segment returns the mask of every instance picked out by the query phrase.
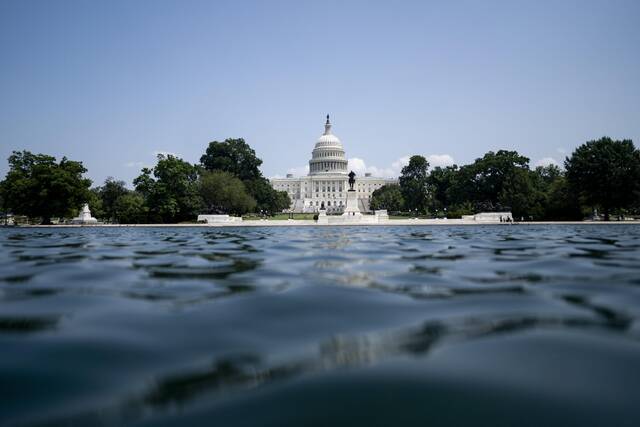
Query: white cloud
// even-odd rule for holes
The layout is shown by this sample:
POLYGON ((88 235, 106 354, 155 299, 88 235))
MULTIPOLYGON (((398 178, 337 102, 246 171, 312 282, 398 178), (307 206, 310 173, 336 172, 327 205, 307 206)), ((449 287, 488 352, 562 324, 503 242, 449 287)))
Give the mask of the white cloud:
POLYGON ((358 175, 362 175, 367 171, 367 167, 365 162, 363 159, 357 158, 351 158, 349 159, 348 160, 348 164, 347 168, 351 171, 352 170, 358 175))
POLYGON ((379 177, 393 178, 398 176, 402 167, 408 163, 408 158, 407 156, 406 161, 402 158, 395 161, 388 167, 367 166, 365 160, 358 158, 352 158, 348 159, 348 169, 354 171, 357 175, 362 176, 367 173, 371 173, 372 176, 379 177))
MULTIPOLYGON (((154 167, 149 162, 143 161, 129 161, 124 164, 125 167, 130 168, 143 168, 145 167, 150 168, 154 167)), ((156 150, 152 152, 153 158, 153 162, 154 164, 158 155, 168 156, 170 155, 176 157, 180 157, 176 153, 169 151, 160 150, 156 150)))
MULTIPOLYGON (((308 165, 293 167, 288 169, 286 173, 288 174, 292 174, 294 177, 298 177, 307 176, 309 171, 309 165, 307 164, 308 165)), ((269 177, 271 179, 279 179, 284 178, 286 177, 280 174, 276 174, 269 177)))
MULTIPOLYGON (((352 170, 359 176, 363 176, 367 173, 371 173, 373 177, 396 178, 400 176, 402 168, 409 163, 410 156, 403 156, 393 161, 389 166, 381 167, 373 165, 367 165, 364 159, 354 157, 348 159, 348 171, 352 170)), ((426 157, 432 167, 439 166, 448 166, 454 164, 454 159, 449 154, 433 154, 426 157)), ((297 177, 307 175, 309 171, 309 165, 290 168, 287 172, 292 174, 297 177)), ((276 178, 281 176, 277 175, 271 178, 276 178)))
POLYGON ((399 176, 402 168, 407 165, 409 164, 410 156, 404 156, 391 163, 391 170, 396 171, 395 176, 399 176))
POLYGON ((294 177, 305 176, 308 174, 309 170, 309 166, 307 163, 307 165, 295 167, 288 169, 287 172, 289 174, 293 174, 294 177))
POLYGON ((543 166, 545 167, 551 165, 560 166, 558 162, 554 158, 550 157, 545 157, 541 159, 540 159, 534 163, 535 168, 536 167, 543 166))
MULTIPOLYGON (((411 156, 403 156, 392 162, 390 166, 386 167, 368 166, 363 159, 357 158, 353 158, 349 159, 349 169, 352 170, 358 174, 370 173, 374 176, 379 177, 388 177, 395 178, 400 176, 403 167, 408 165, 411 156)), ((426 157, 430 164, 431 168, 438 166, 442 167, 449 166, 454 164, 454 159, 449 154, 434 154, 426 156, 426 157)))
MULTIPOLYGON (((409 164, 410 156, 402 156, 391 163, 391 165, 386 167, 368 166, 364 160, 359 158, 353 158, 349 159, 349 169, 361 175, 365 173, 370 173, 374 176, 379 177, 386 177, 395 178, 399 176, 403 167, 409 164)), ((454 159, 449 154, 434 154, 426 157, 432 167, 439 166, 448 166, 454 164, 454 159)))
POLYGON ((566 149, 562 147, 558 147, 557 149, 556 147, 556 150, 559 154, 564 155, 567 153, 566 149))
POLYGON ((455 163, 453 157, 448 154, 434 154, 426 156, 431 168, 438 167, 442 167, 451 166, 455 163))
MULTIPOLYGON (((149 168, 153 167, 149 162, 141 161, 129 161, 124 164, 125 167, 130 168, 142 168, 146 167, 149 168)), ((168 151, 161 150, 157 150, 152 152, 154 161, 153 162, 154 164, 158 155, 168 156, 169 155, 176 157, 180 157, 176 153, 168 151)))

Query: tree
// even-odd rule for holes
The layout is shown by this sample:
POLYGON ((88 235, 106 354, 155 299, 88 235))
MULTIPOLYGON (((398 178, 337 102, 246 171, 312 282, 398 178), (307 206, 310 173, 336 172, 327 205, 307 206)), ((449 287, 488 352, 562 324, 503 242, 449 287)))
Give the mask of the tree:
POLYGON ((433 200, 434 208, 446 208, 451 205, 451 198, 449 194, 449 189, 454 185, 458 172, 458 168, 457 164, 452 166, 448 166, 444 168, 438 166, 433 169, 427 178, 427 182, 430 186, 433 192, 433 200))
POLYGON ((533 205, 530 209, 534 212, 533 214, 536 218, 544 220, 580 220, 583 216, 581 213, 580 204, 577 195, 569 189, 564 172, 556 165, 551 164, 547 166, 540 166, 530 173, 531 182, 533 187, 533 205))
POLYGON ((586 204, 600 207, 604 214, 605 220, 609 220, 610 213, 613 209, 626 208, 631 206, 638 201, 640 190, 640 153, 634 146, 632 140, 613 140, 607 136, 597 140, 589 141, 576 149, 565 161, 566 177, 571 188, 579 194, 586 204))
POLYGON ((143 167, 141 175, 134 180, 135 189, 144 197, 146 205, 149 211, 150 219, 155 222, 177 222, 194 219, 202 205, 202 200, 198 191, 198 167, 172 155, 158 155, 158 161, 153 170, 143 167))
POLYGON ((96 218, 101 219, 107 218, 102 208, 103 205, 100 193, 100 188, 96 187, 89 190, 88 197, 86 201, 90 208, 92 216, 96 218))
MULTIPOLYGON (((489 151, 481 158, 476 159, 472 164, 461 167, 448 193, 453 203, 460 205, 471 201, 476 211, 501 210, 511 206, 502 205, 508 200, 513 200, 507 195, 511 190, 503 191, 506 183, 514 179, 520 179, 519 184, 523 184, 524 175, 517 172, 517 170, 529 170, 529 158, 520 155, 515 151, 500 150, 496 152, 489 151)), ((522 189, 529 188, 525 185, 522 189)))
POLYGON ((278 191, 273 188, 267 179, 262 177, 251 180, 245 181, 244 182, 248 192, 257 202, 256 210, 271 214, 277 213, 289 208, 291 204, 290 198, 286 192, 282 191, 278 191))
POLYGON ((133 191, 129 191, 119 197, 114 204, 114 217, 120 224, 130 224, 143 223, 147 221, 148 209, 145 203, 144 197, 138 193, 133 191))
POLYGON ((504 207, 509 207, 514 217, 530 217, 540 219, 543 213, 540 201, 542 197, 543 193, 537 191, 534 185, 532 173, 528 169, 520 168, 512 168, 505 177, 500 194, 498 195, 497 206, 504 207))
POLYGON ((3 193, 2 190, 3 186, 3 182, 0 182, 0 211, 2 214, 2 221, 4 225, 7 225, 8 219, 8 213, 7 211, 8 209, 5 202, 5 198, 3 193))
POLYGON ((52 216, 61 217, 70 215, 88 200, 91 181, 81 176, 87 171, 81 162, 68 160, 65 156, 58 164, 54 157, 42 154, 33 154, 28 151, 14 151, 8 160, 10 169, 5 179, 2 183, 2 193, 7 207, 15 214, 41 218, 42 224, 50 224, 52 216))
POLYGON ((372 210, 386 209, 390 211, 402 211, 404 208, 404 198, 403 198, 400 186, 396 184, 387 184, 377 189, 372 193, 370 205, 372 210))
POLYGON ((292 203, 291 199, 286 191, 278 191, 274 190, 273 202, 271 206, 271 213, 281 212, 286 209, 289 209, 292 203))
POLYGON ((550 164, 546 166, 539 166, 533 171, 546 186, 550 185, 558 179, 564 175, 562 170, 558 166, 554 164, 550 164))
POLYGON ((546 192, 546 196, 544 206, 544 219, 559 220, 581 220, 584 216, 581 210, 579 198, 575 191, 573 191, 569 185, 565 176, 561 175, 551 182, 546 192))
POLYGON ((119 198, 129 193, 129 192, 124 181, 117 181, 112 177, 108 177, 102 186, 98 188, 98 192, 102 205, 102 216, 111 220, 117 220, 116 209, 116 204, 119 198))
POLYGON ((199 191, 206 207, 207 213, 229 213, 241 215, 254 209, 256 205, 256 201, 248 194, 242 181, 230 173, 222 171, 203 171, 199 180, 199 191))
POLYGON ((520 155, 515 151, 500 150, 494 154, 491 150, 481 158, 476 160, 473 165, 473 171, 476 175, 475 179, 478 191, 477 200, 495 203, 499 197, 507 180, 516 177, 513 172, 517 169, 521 169, 528 170, 529 158, 520 155))
POLYGON ((423 156, 415 155, 411 157, 408 165, 402 168, 401 175, 399 179, 400 186, 406 208, 412 210, 416 210, 420 212, 426 212, 429 200, 429 195, 428 173, 429 163, 423 156))
POLYGON ((227 139, 223 142, 214 141, 209 143, 205 153, 200 160, 202 166, 207 170, 219 170, 231 173, 242 181, 253 180, 263 177, 259 169, 263 161, 257 157, 254 150, 241 138, 236 139, 227 139))
MULTIPOLYGON (((95 217, 107 219, 114 222, 123 223, 140 223, 147 222, 149 210, 145 203, 145 198, 141 193, 127 189, 124 181, 116 180, 112 177, 108 177, 102 186, 91 190, 92 196, 89 203, 91 208, 92 213, 95 217)), ((156 183, 151 176, 151 171, 147 169, 148 173, 141 180, 141 186, 148 190, 149 196, 156 188, 156 183)))
POLYGON ((248 193, 256 202, 254 209, 268 213, 274 213, 279 212, 290 207, 291 201, 287 193, 273 189, 268 180, 264 178, 259 168, 263 161, 256 156, 254 151, 242 138, 237 139, 227 139, 223 142, 214 141, 210 143, 205 153, 200 159, 202 167, 209 171, 223 171, 231 174, 242 181, 248 193))

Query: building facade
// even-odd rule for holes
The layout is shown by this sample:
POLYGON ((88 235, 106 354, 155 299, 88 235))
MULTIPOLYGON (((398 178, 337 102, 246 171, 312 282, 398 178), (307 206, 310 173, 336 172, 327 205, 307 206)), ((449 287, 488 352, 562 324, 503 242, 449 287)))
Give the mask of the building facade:
MULTIPOLYGON (((291 209, 295 212, 316 212, 321 209, 325 209, 329 212, 341 212, 346 205, 346 192, 349 188, 348 181, 348 162, 341 141, 331 131, 332 126, 327 114, 325 130, 316 143, 309 161, 309 174, 304 177, 295 177, 289 173, 285 178, 277 178, 271 179, 271 185, 277 190, 287 192, 292 201, 291 209)), ((356 182, 354 188, 357 193, 359 207, 361 211, 369 211, 369 204, 373 191, 387 184, 398 183, 397 179, 393 179, 374 177, 367 173, 363 176, 356 176, 356 182)))

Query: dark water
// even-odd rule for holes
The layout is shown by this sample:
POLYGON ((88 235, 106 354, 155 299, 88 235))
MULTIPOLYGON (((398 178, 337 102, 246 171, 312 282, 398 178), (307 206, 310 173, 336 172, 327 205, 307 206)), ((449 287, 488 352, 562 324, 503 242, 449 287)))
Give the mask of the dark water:
POLYGON ((352 426, 441 425, 533 426, 564 425, 639 426, 640 418, 640 227, 632 225, 584 226, 256 228, 236 229, 172 228, 0 229, 0 425, 172 425, 269 426, 344 425, 352 426))

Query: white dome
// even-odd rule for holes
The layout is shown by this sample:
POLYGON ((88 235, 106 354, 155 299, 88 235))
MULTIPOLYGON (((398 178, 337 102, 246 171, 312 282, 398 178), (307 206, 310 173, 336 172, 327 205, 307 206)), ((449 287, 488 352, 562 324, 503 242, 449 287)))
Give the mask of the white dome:
POLYGON ((312 152, 312 157, 309 163, 309 175, 330 174, 346 175, 348 164, 340 139, 331 133, 331 124, 329 120, 329 116, 327 116, 324 134, 318 139, 312 152))
POLYGON ((316 147, 321 146, 327 146, 327 145, 343 147, 342 146, 341 142, 338 137, 332 134, 324 134, 317 139, 316 146, 316 147))
POLYGON ((327 121, 325 125, 325 130, 324 134, 319 137, 316 143, 315 148, 317 148, 329 146, 343 148, 340 139, 336 136, 332 134, 331 129, 331 124, 329 120, 329 116, 327 116, 327 121))

